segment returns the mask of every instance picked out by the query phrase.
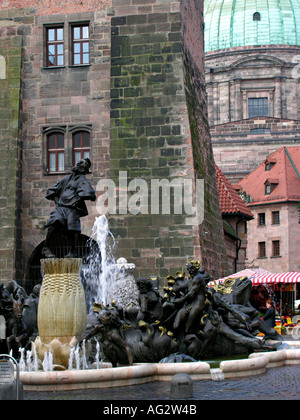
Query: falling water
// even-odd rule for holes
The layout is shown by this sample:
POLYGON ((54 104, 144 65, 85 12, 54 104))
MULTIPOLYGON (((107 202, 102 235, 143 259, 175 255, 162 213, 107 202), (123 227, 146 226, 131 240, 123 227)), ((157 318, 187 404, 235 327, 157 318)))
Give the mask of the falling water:
POLYGON ((86 350, 85 341, 86 341, 84 338, 82 345, 82 368, 84 369, 88 369, 88 367, 86 355, 86 350))
POLYGON ((33 370, 32 355, 32 351, 27 351, 26 354, 26 366, 28 371, 31 372, 33 370))
POLYGON ((39 369, 39 365, 40 361, 37 354, 36 349, 34 344, 32 352, 28 350, 26 351, 25 352, 25 348, 19 348, 20 356, 19 364, 20 370, 21 371, 29 371, 29 372, 33 371, 37 372, 39 369))
POLYGON ((45 352, 44 355, 44 359, 42 363, 43 369, 46 372, 52 371, 53 369, 53 356, 50 350, 48 351, 50 352, 45 352))
POLYGON ((96 369, 99 369, 103 367, 102 362, 102 358, 100 361, 100 344, 97 339, 95 339, 96 343, 96 354, 95 359, 96 365, 96 369))
POLYGON ((115 241, 113 236, 109 230, 107 219, 103 214, 95 219, 95 222, 92 230, 90 246, 91 250, 90 254, 82 268, 82 274, 84 279, 85 285, 87 305, 89 312, 92 312, 92 307, 94 302, 102 303, 106 306, 107 302, 107 296, 111 283, 115 277, 115 272, 114 267, 115 263, 114 256, 115 241), (93 240, 98 245, 94 246, 93 240))
POLYGON ((75 351, 75 347, 73 346, 72 348, 71 346, 69 360, 68 369, 71 370, 72 370, 73 366, 74 358, 75 351))
POLYGON ((219 368, 212 368, 214 369, 210 369, 211 377, 213 381, 221 381, 225 379, 225 377, 223 371, 219 368))
POLYGON ((37 352, 35 343, 33 343, 33 349, 32 347, 33 357, 33 368, 35 372, 36 370, 36 373, 39 369, 39 361, 37 352))
POLYGON ((19 364, 20 371, 25 371, 26 365, 24 355, 24 350, 26 349, 22 348, 19 348, 19 351, 21 355, 20 357, 19 364))
POLYGON ((44 354, 44 359, 42 363, 43 368, 44 372, 45 372, 49 371, 48 364, 49 364, 48 361, 48 354, 46 351, 44 354))
POLYGON ((81 361, 80 360, 80 349, 79 345, 77 345, 74 353, 75 359, 76 370, 80 370, 81 361))

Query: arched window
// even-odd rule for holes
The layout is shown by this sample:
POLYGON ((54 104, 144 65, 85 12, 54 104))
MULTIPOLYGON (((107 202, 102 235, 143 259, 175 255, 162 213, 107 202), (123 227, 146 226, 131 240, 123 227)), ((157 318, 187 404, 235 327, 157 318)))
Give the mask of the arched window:
POLYGON ((86 158, 90 158, 90 133, 87 131, 78 131, 74 133, 73 134, 73 164, 76 165, 76 163, 82 159, 86 158))
POLYGON ((59 132, 53 132, 47 135, 47 146, 48 168, 48 173, 63 172, 65 169, 65 153, 64 138, 64 134, 59 132))
POLYGON ((253 21, 260 21, 261 20, 261 16, 259 12, 255 12, 253 15, 253 21))

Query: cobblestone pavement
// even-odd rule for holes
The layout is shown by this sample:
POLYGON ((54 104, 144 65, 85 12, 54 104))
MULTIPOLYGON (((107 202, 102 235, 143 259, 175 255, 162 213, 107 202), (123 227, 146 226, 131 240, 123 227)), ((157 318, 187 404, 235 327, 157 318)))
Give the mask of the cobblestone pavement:
MULTIPOLYGON (((300 400, 300 365, 268 369, 265 374, 238 379, 227 379, 220 381, 216 381, 206 380, 193 382, 193 398, 190 400, 238 400, 300 400)), ((108 401, 113 400, 117 401, 144 400, 170 400, 170 382, 153 382, 147 384, 97 390, 87 390, 63 392, 24 392, 24 400, 96 400, 108 401)))

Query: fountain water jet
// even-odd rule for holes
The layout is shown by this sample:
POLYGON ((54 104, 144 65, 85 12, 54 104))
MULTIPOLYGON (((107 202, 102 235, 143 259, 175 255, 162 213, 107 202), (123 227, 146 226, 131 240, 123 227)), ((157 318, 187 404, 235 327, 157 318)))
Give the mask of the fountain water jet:
POLYGON ((81 271, 84 282, 88 312, 92 313, 94 303, 99 303, 105 306, 114 300, 124 308, 133 303, 134 307, 138 305, 138 293, 134 278, 132 274, 135 269, 135 264, 129 264, 123 257, 116 261, 115 259, 116 241, 109 229, 108 221, 105 215, 101 215, 95 219, 94 225, 92 229, 90 245, 91 252, 82 266, 81 271))
POLYGON ((92 309, 94 301, 107 305, 108 301, 108 291, 115 277, 115 261, 114 257, 115 243, 114 237, 109 230, 107 218, 103 215, 96 218, 91 234, 90 248, 91 252, 81 270, 83 277, 85 280, 87 292, 86 294, 87 306, 90 313, 92 309), (93 245, 93 240, 96 244, 96 246, 93 245))
POLYGON ((25 349, 23 348, 21 348, 19 349, 20 355, 19 365, 20 371, 25 371, 26 365, 24 357, 24 353, 25 349))

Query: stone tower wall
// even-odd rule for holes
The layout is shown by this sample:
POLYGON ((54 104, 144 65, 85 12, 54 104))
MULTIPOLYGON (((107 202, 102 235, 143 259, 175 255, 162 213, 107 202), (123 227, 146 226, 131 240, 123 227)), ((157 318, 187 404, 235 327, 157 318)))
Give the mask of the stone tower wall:
POLYGON ((20 217, 19 199, 20 195, 19 160, 19 116, 21 73, 21 53, 22 37, 17 34, 17 27, 12 24, 8 27, 0 27, 0 146, 1 154, 0 177, 0 206, 1 210, 0 231, 0 282, 6 283, 8 281, 13 279, 15 275, 15 252, 19 235, 20 217))
POLYGON ((142 275, 159 273, 162 277, 184 267, 189 258, 199 258, 215 277, 227 268, 217 190, 214 174, 214 164, 207 121, 206 102, 203 71, 204 67, 203 57, 202 8, 201 2, 164 2, 148 1, 142 12, 137 5, 142 2, 134 1, 135 5, 128 8, 129 14, 124 14, 125 8, 116 8, 120 16, 112 17, 111 111, 111 176, 119 187, 134 179, 144 179, 149 187, 149 202, 151 198, 150 186, 153 179, 169 181, 191 179, 203 180, 204 187, 202 201, 204 208, 204 220, 192 224, 186 213, 176 214, 173 207, 169 214, 153 214, 149 208, 143 214, 133 215, 128 211, 125 215, 117 215, 111 218, 112 231, 119 242, 118 248, 121 255, 133 261, 142 275), (125 183, 120 182, 120 171, 127 175, 125 183))

